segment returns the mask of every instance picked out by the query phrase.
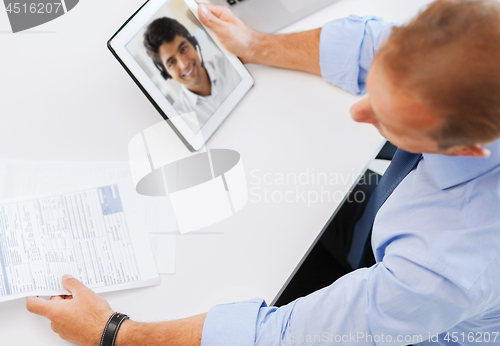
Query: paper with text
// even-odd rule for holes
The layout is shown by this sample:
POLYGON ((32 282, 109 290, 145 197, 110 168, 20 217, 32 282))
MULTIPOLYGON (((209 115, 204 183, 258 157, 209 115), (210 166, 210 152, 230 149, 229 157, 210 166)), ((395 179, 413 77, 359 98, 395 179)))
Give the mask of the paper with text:
POLYGON ((159 280, 147 239, 143 236, 133 239, 127 222, 126 213, 118 185, 115 184, 45 197, 0 203, 0 301, 33 295, 67 294, 61 284, 62 275, 71 274, 96 292, 101 292, 157 284, 159 280))

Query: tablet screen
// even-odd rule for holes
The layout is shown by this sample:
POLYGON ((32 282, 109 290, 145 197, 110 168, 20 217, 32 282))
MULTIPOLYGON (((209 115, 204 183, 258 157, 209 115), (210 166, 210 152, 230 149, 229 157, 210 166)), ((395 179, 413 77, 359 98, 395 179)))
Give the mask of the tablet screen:
POLYGON ((151 18, 146 24, 125 46, 128 51, 177 112, 181 115, 195 111, 198 124, 191 125, 193 132, 197 132, 209 119, 242 80, 240 75, 213 41, 207 34, 201 25, 182 0, 168 0, 151 18))

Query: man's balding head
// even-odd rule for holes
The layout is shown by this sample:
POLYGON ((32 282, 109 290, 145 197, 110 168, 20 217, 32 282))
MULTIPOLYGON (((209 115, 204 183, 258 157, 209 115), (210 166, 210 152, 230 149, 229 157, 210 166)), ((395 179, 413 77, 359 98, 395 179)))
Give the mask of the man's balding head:
POLYGON ((500 2, 495 0, 438 0, 430 5, 407 25, 394 28, 388 40, 376 56, 374 63, 387 74, 394 87, 403 91, 419 102, 436 112, 444 121, 429 132, 429 137, 437 141, 439 148, 444 149, 459 145, 471 145, 488 143, 500 137, 500 2))

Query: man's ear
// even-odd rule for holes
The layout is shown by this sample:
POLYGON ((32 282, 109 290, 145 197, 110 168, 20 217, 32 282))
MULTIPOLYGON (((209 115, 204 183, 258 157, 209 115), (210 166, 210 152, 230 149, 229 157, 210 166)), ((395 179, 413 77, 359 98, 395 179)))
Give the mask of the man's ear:
POLYGON ((491 152, 480 144, 474 144, 476 145, 460 146, 455 146, 448 149, 448 152, 452 155, 456 155, 470 157, 481 157, 485 158, 490 156, 491 152))

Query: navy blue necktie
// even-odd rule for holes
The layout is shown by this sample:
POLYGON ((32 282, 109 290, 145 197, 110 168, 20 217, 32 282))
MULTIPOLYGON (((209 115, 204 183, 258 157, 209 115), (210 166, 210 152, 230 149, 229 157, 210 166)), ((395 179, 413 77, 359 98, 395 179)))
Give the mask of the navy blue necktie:
POLYGON ((379 209, 402 180, 416 167, 422 156, 421 154, 412 154, 398 148, 389 166, 371 196, 361 217, 354 227, 352 243, 347 260, 353 269, 357 269, 363 266, 365 255, 370 247, 371 233, 375 217, 379 209))

